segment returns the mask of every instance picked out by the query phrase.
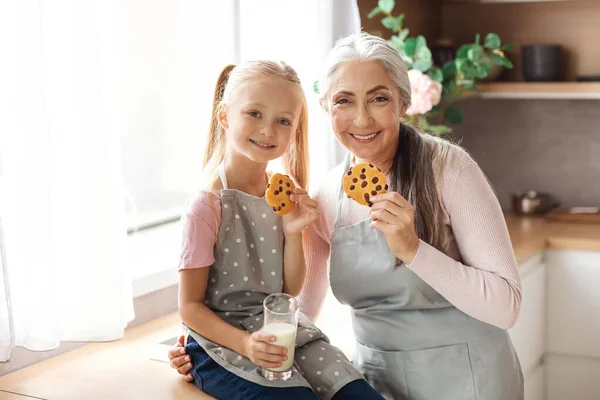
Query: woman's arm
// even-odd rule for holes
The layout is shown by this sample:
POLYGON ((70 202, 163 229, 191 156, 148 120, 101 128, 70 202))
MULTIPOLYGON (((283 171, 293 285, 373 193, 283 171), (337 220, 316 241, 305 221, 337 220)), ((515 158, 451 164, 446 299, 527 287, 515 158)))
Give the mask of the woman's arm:
POLYGON ((301 310, 309 318, 315 322, 323 306, 329 285, 328 268, 328 262, 330 251, 330 246, 329 241, 324 239, 323 227, 325 223, 325 213, 321 211, 320 219, 306 230, 305 237, 305 255, 307 267, 307 273, 305 285, 299 297, 301 310))
POLYGON ((462 257, 462 263, 454 260, 421 240, 416 255, 408 267, 455 306, 467 314, 484 322, 506 329, 513 326, 519 315, 521 300, 521 281, 517 264, 503 213, 496 197, 485 176, 476 163, 470 159, 467 163, 445 175, 443 196, 446 209, 450 216, 451 227, 462 257))
POLYGON ((293 211, 283 216, 284 242, 284 265, 283 288, 284 292, 296 297, 303 288, 306 275, 306 266, 303 249, 303 232, 307 227, 318 219, 319 215, 316 201, 310 198, 306 191, 300 188, 295 188, 289 199, 297 203, 293 211))

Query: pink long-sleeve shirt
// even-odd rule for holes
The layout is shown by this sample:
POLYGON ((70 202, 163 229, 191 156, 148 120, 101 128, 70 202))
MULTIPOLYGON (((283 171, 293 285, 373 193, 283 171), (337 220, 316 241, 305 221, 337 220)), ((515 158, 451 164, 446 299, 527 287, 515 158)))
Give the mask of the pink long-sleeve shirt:
MULTIPOLYGON (((445 215, 445 222, 452 233, 450 248, 445 254, 421 240, 414 260, 407 266, 458 309, 479 320, 506 329, 512 327, 517 320, 521 302, 521 282, 517 264, 504 217, 498 201, 484 174, 476 163, 466 152, 456 149, 444 167, 438 182, 438 191, 445 215)), ((300 300, 302 311, 314 321, 321 310, 328 286, 328 260, 330 253, 330 238, 334 226, 337 209, 338 191, 343 175, 343 165, 339 165, 326 175, 310 196, 319 202, 321 214, 320 220, 307 229, 307 245, 305 249, 308 272, 306 282, 300 300)), ((369 208, 350 201, 350 206, 343 208, 348 211, 341 217, 341 226, 348 226, 369 217, 369 208)))

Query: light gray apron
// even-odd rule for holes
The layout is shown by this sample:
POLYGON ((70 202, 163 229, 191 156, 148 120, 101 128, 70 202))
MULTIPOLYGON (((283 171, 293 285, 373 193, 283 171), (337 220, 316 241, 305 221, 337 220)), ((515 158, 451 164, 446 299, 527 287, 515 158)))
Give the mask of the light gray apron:
MULTIPOLYGON (((283 282, 283 260, 284 240, 281 217, 275 214, 264 198, 256 197, 237 190, 229 189, 224 169, 221 165, 220 172, 223 189, 221 193, 221 224, 215 249, 215 262, 210 268, 205 303, 217 315, 229 324, 252 333, 261 329, 263 322, 263 301, 269 294, 282 292, 283 282)), ((329 344, 326 336, 305 316, 301 313, 297 332, 294 371, 291 379, 284 381, 270 381, 263 377, 258 366, 232 350, 210 341, 184 325, 184 329, 205 349, 210 357, 227 370, 244 379, 264 386, 279 387, 293 387, 302 386, 311 388, 320 398, 328 400, 346 384, 362 377, 339 349, 329 344)))
MULTIPOLYGON (((396 258, 390 250, 384 235, 380 231, 370 228, 370 218, 347 227, 340 227, 341 216, 349 202, 343 192, 340 175, 339 202, 334 231, 331 238, 330 281, 333 293, 340 302, 351 306, 354 332, 357 341, 354 364, 379 393, 388 399, 405 400, 520 400, 524 397, 523 379, 520 365, 507 331, 482 322, 467 315, 456 308, 403 264, 396 266, 396 258)), ((352 158, 348 154, 345 171, 350 167, 352 158)))

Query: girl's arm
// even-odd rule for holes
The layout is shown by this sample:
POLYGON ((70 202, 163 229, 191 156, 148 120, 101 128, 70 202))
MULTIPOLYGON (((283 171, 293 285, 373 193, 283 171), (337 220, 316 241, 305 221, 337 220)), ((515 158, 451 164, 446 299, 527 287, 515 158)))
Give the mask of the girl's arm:
POLYGON ((225 322, 206 306, 204 302, 210 268, 194 268, 192 269, 184 269, 179 272, 179 311, 182 321, 189 327, 202 336, 214 342, 229 348, 240 354, 245 354, 244 343, 248 338, 250 334, 234 327, 225 322))
POLYGON ((302 234, 295 236, 285 236, 284 259, 284 278, 283 291, 295 297, 299 295, 303 287, 306 275, 306 265, 304 257, 302 238, 302 234))
POLYGON ((209 268, 202 268, 182 269, 179 274, 180 279, 179 294, 179 311, 181 319, 186 325, 205 338, 211 341, 226 347, 248 358, 256 364, 266 368, 275 368, 281 366, 281 362, 286 358, 287 349, 267 343, 276 341, 274 336, 260 331, 250 334, 225 322, 204 304, 209 272, 209 268))

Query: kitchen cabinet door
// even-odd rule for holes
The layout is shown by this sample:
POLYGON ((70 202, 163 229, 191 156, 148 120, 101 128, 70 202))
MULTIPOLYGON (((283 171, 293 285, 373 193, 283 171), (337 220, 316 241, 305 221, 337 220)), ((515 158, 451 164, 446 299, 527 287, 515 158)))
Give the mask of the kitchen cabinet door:
POLYGON ((600 358, 600 252, 561 250, 548 250, 547 255, 547 346, 547 352, 554 354, 600 358))
POLYGON ((508 331, 516 351, 518 355, 525 378, 527 379, 540 364, 545 351, 545 329, 546 323, 545 319, 546 315, 545 307, 546 301, 546 292, 545 288, 546 280, 546 268, 540 255, 524 263, 520 267, 522 278, 522 300, 519 318, 514 327, 508 331))
POLYGON ((546 384, 545 369, 544 365, 539 365, 525 381, 525 395, 524 400, 546 400, 546 384))
POLYGON ((600 399, 600 360, 588 358, 551 355, 545 356, 546 382, 546 400, 596 400, 600 399))

